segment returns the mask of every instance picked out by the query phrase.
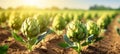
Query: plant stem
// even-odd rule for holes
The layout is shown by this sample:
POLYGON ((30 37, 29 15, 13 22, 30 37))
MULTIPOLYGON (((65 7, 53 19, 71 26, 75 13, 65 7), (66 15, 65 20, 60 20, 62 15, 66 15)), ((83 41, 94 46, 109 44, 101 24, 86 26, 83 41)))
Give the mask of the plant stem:
POLYGON ((29 53, 30 52, 32 51, 32 47, 29 42, 29 40, 27 44, 26 42, 26 46, 29 53))
POLYGON ((78 49, 77 50, 78 54, 81 54, 81 46, 79 42, 77 43, 78 49))

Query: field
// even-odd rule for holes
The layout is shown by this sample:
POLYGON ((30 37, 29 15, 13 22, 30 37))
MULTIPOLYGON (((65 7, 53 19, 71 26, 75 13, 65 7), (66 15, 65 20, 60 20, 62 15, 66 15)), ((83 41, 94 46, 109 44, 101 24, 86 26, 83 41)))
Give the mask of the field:
MULTIPOLYGON (((81 54, 119 54, 120 52, 120 36, 116 30, 117 27, 120 27, 120 23, 117 21, 120 20, 120 11, 110 10, 99 10, 101 11, 95 10, 1 10, 0 13, 0 46, 2 46, 7 45, 8 47, 7 52, 4 53, 11 54, 78 54, 78 52, 71 47, 69 48, 64 48, 60 46, 59 47, 59 43, 67 41, 65 40, 64 39, 64 34, 69 35, 71 34, 69 33, 70 34, 66 33, 70 31, 68 28, 69 24, 71 24, 71 22, 75 22, 77 23, 74 23, 78 25, 81 22, 82 23, 86 26, 89 21, 91 21, 95 23, 99 29, 98 31, 97 31, 93 29, 89 29, 93 31, 91 32, 88 28, 86 35, 88 37, 82 38, 82 34, 83 36, 85 35, 80 33, 85 33, 84 30, 82 30, 80 30, 81 28, 83 26, 79 27, 76 26, 74 27, 79 29, 78 30, 78 31, 72 31, 71 33, 75 32, 76 35, 73 35, 72 33, 73 37, 70 38, 68 37, 70 40, 76 43, 77 42, 81 42, 80 44, 90 38, 91 35, 95 35, 96 38, 92 39, 90 44, 88 44, 85 46, 80 46, 82 47, 81 50, 79 50, 81 54), (39 38, 38 34, 45 34, 43 33, 49 30, 49 29, 53 32, 48 33, 41 41, 39 41, 37 45, 31 44, 31 43, 35 43, 33 39, 36 38, 39 38), (29 46, 35 46, 33 50, 31 47, 28 47, 29 45, 25 45, 22 41, 21 43, 20 40, 26 40, 26 43, 27 43, 31 45, 29 46), (103 37, 102 39, 96 42, 96 41, 98 37, 103 37), (74 36, 80 36, 81 39, 75 37, 74 36), (11 32, 15 32, 15 34, 13 33, 11 32), (29 43, 29 39, 31 42, 29 43), (80 22, 78 24, 77 24, 78 23, 76 22, 80 22), (18 36, 14 35, 17 34, 18 36), (19 38, 22 37, 22 39, 19 38), (75 38, 75 40, 73 39, 75 38), (29 50, 30 48, 30 52, 29 50), (94 31, 96 32, 93 32, 94 31), (21 37, 18 37, 19 36, 21 37), (28 39, 28 42, 27 41, 28 39)), ((73 26, 75 25, 73 23, 72 27, 73 26)), ((89 27, 88 25, 86 29, 89 27)), ((0 51, 1 53, 2 51, 2 50, 0 51)), ((94 25, 93 27, 95 27, 94 25)), ((38 39, 34 39, 36 40, 38 39)), ((4 49, 3 51, 5 51, 4 49)), ((84 29, 84 26, 83 28, 84 29)))

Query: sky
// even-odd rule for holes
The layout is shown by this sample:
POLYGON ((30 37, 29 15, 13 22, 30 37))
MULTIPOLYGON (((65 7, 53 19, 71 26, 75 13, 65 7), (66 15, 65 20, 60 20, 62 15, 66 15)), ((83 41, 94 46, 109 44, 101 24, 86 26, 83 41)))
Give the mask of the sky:
POLYGON ((108 6, 113 8, 117 8, 120 7, 120 0, 0 0, 0 5, 2 8, 6 8, 11 7, 15 8, 19 6, 24 6, 22 5, 27 6, 35 6, 40 8, 44 8, 54 6, 56 6, 60 8, 68 7, 69 8, 76 8, 87 9, 91 6, 96 5, 94 4, 108 6))

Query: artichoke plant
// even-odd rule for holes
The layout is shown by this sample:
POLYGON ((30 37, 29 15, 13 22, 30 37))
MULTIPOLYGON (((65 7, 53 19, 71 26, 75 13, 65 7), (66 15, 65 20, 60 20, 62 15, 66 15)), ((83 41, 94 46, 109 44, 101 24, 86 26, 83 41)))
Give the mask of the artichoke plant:
POLYGON ((9 25, 11 29, 15 30, 19 30, 20 29, 22 24, 24 20, 21 16, 20 18, 19 15, 11 14, 8 22, 9 22, 8 25, 9 25))
POLYGON ((85 12, 84 17, 87 21, 87 19, 92 19, 92 15, 90 13, 86 13, 85 12))
POLYGON ((52 26, 52 30, 56 32, 55 33, 59 34, 58 35, 62 34, 62 30, 65 29, 66 25, 66 23, 64 19, 61 15, 56 15, 53 21, 52 26))
POLYGON ((92 13, 91 16, 91 18, 97 18, 98 17, 98 13, 92 13))
POLYGON ((7 19, 5 15, 6 12, 1 12, 0 15, 0 23, 2 23, 6 22, 7 19))
POLYGON ((69 23, 71 21, 68 15, 68 13, 65 13, 62 15, 66 22, 67 23, 69 23))
POLYGON ((88 36, 88 40, 86 41, 93 42, 97 41, 97 40, 99 37, 99 35, 101 31, 99 26, 97 26, 97 24, 92 21, 88 21, 86 25, 87 25, 88 36))
POLYGON ((68 33, 66 33, 69 39, 70 37, 71 41, 77 42, 76 41, 78 42, 85 39, 87 34, 87 30, 86 26, 82 23, 78 21, 72 21, 69 25, 68 23, 67 32, 68 33))
POLYGON ((82 18, 82 16, 77 13, 75 14, 74 15, 74 20, 81 20, 82 18))
POLYGON ((47 34, 51 31, 50 30, 43 32, 45 33, 40 34, 40 25, 38 21, 38 20, 33 17, 29 18, 27 18, 23 23, 21 27, 21 31, 22 33, 25 37, 25 39, 18 35, 13 31, 12 34, 13 37, 18 41, 22 43, 24 44, 22 45, 25 45, 29 51, 32 51, 34 49, 34 45, 38 44, 46 35, 47 34))
POLYGON ((30 38, 32 38, 36 36, 40 33, 40 26, 36 19, 30 18, 26 19, 23 23, 21 28, 21 32, 26 36, 30 38))
POLYGON ((49 19, 42 15, 38 15, 34 17, 37 18, 39 25, 43 25, 41 26, 40 27, 40 33, 42 33, 48 29, 49 21, 50 23, 49 19))
POLYGON ((68 16, 71 22, 73 20, 74 16, 74 15, 71 11, 68 15, 68 16))
POLYGON ((98 36, 100 32, 100 29, 97 25, 97 24, 92 21, 88 21, 86 25, 87 25, 88 35, 89 37, 92 33, 94 36, 98 36))
POLYGON ((107 27, 110 23, 112 19, 107 15, 108 16, 104 15, 100 17, 97 21, 97 25, 103 29, 107 29, 107 27))
POLYGON ((97 26, 98 25, 91 21, 87 21, 89 22, 86 24, 79 22, 81 21, 75 20, 71 22, 70 22, 67 27, 67 31, 65 35, 63 37, 65 41, 65 43, 60 43, 59 45, 62 47, 67 48, 71 48, 75 49, 78 53, 80 53, 83 47, 95 42, 100 40, 103 38, 98 36, 100 31, 100 28, 97 26))
POLYGON ((67 42, 65 43, 61 43, 59 44, 62 48, 62 44, 63 46, 64 44, 65 48, 71 48, 75 49, 79 54, 82 48, 82 44, 84 40, 85 41, 87 37, 87 29, 86 25, 76 20, 75 20, 71 22, 70 22, 67 27, 67 31, 63 38, 65 38, 63 39, 67 42))

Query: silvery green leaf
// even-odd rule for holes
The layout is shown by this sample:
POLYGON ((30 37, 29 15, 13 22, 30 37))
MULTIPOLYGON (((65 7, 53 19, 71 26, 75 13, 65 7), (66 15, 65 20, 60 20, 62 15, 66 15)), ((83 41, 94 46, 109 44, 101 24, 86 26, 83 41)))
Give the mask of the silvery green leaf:
POLYGON ((53 30, 49 29, 47 30, 47 34, 49 34, 53 32, 53 30))
POLYGON ((65 48, 69 48, 69 45, 67 44, 68 43, 62 42, 58 44, 59 46, 65 48))
POLYGON ((91 42, 93 39, 94 35, 92 35, 88 37, 88 42, 91 42))
POLYGON ((116 30, 119 35, 120 35, 120 28, 117 27, 116 30))
POLYGON ((45 32, 39 35, 38 34, 38 38, 35 43, 36 44, 38 44, 47 34, 51 33, 51 30, 50 29, 45 32))
POLYGON ((88 37, 85 41, 85 42, 82 43, 82 47, 83 46, 89 45, 93 40, 93 37, 95 36, 92 35, 88 37))
POLYGON ((70 41, 66 34, 63 36, 63 38, 66 42, 68 44, 71 46, 74 45, 73 42, 70 41))
POLYGON ((12 33, 11 31, 13 38, 14 36, 14 39, 20 42, 24 42, 24 39, 20 36, 16 34, 16 33, 12 31, 12 33))
POLYGON ((95 42, 99 41, 105 37, 100 36, 102 37, 97 37, 95 41, 95 42))

